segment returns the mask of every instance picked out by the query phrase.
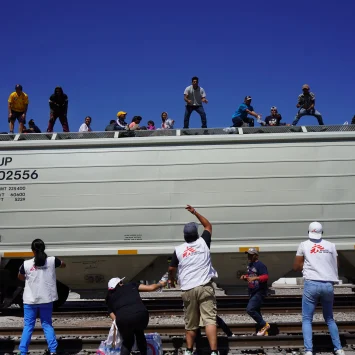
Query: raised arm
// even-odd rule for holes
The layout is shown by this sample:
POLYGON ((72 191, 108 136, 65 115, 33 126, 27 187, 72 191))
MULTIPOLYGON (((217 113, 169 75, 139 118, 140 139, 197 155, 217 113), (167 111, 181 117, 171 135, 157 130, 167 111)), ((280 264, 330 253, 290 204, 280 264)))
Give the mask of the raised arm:
POLYGON ((196 216, 196 217, 203 226, 205 230, 209 231, 212 235, 212 224, 203 216, 196 211, 196 209, 189 205, 187 205, 186 210, 187 210, 191 213, 196 216))

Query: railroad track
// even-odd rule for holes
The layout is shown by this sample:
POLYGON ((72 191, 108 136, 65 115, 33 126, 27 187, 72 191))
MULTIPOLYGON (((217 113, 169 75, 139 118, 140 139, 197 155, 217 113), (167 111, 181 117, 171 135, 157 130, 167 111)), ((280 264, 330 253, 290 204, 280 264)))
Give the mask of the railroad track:
MULTIPOLYGON (((106 315, 106 304, 102 301, 90 301, 86 302, 80 301, 70 301, 53 313, 53 317, 61 317, 84 316, 90 314, 90 316, 102 316, 106 315)), ((266 298, 263 307, 264 311, 270 313, 300 313, 301 309, 302 295, 296 295, 294 296, 270 296, 266 298)), ((157 315, 175 315, 182 314, 182 300, 178 297, 166 297, 162 298, 147 298, 142 300, 152 316, 157 315)), ((241 314, 245 313, 246 306, 248 302, 248 296, 222 296, 217 298, 217 307, 220 313, 237 314, 241 314)), ((336 295, 334 302, 334 311, 341 312, 355 311, 355 294, 347 294, 345 295, 336 295)), ((0 316, 13 315, 22 316, 22 309, 5 309, 0 311, 0 316)))
MULTIPOLYGON (((107 335, 111 324, 109 320, 106 326, 74 326, 70 327, 66 326, 54 326, 57 336, 98 336, 107 335)), ((278 322, 276 323, 272 323, 269 332, 270 336, 282 334, 302 334, 302 326, 300 322, 278 322)), ((146 331, 148 333, 156 332, 163 335, 180 336, 185 333, 183 324, 179 325, 173 324, 175 325, 149 325, 146 331)), ((234 334, 239 335, 251 335, 256 332, 255 323, 229 323, 228 325, 234 334)), ((0 329, 0 337, 8 336, 12 337, 21 336, 23 327, 4 327, 0 329)), ((355 333, 355 321, 344 321, 342 322, 337 322, 338 328, 340 332, 349 333, 355 333)), ((313 322, 313 332, 328 332, 328 328, 324 322, 313 322)), ((33 336, 43 336, 43 331, 41 327, 36 327, 33 333, 33 336)))
MULTIPOLYGON (((240 350, 253 349, 254 351, 258 349, 282 349, 299 350, 303 345, 303 338, 301 334, 301 323, 279 323, 273 324, 268 337, 259 337, 251 335, 255 330, 255 324, 230 324, 231 327, 236 336, 229 338, 223 336, 219 336, 218 344, 221 355, 225 354, 231 349, 236 349, 240 350)), ((105 339, 107 335, 109 327, 56 327, 56 332, 59 344, 58 353, 69 353, 74 354, 85 351, 90 353, 95 352, 101 341, 105 339)), ((161 326, 157 325, 148 327, 147 332, 159 332, 162 336, 163 347, 164 351, 175 351, 186 346, 183 334, 184 332, 183 327, 171 326, 161 326)), ((21 328, 2 328, 0 331, 0 354, 10 353, 17 350, 22 330, 21 328)), ((339 322, 338 325, 342 343, 346 350, 355 349, 355 322, 339 322)), ((325 323, 314 323, 314 345, 317 350, 328 350, 332 348, 330 336, 326 334, 327 328, 325 323)), ((36 328, 30 346, 30 351, 42 351, 46 349, 47 345, 42 332, 36 328)), ((208 348, 207 338, 203 337, 196 342, 199 349, 204 349, 208 348)))

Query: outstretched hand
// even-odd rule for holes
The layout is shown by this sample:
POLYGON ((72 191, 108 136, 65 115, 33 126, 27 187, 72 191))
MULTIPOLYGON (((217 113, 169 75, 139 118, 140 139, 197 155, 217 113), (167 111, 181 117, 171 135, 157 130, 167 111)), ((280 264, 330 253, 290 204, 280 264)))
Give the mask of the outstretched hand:
POLYGON ((193 206, 187 205, 185 208, 186 210, 193 214, 195 213, 195 208, 191 207, 193 206))

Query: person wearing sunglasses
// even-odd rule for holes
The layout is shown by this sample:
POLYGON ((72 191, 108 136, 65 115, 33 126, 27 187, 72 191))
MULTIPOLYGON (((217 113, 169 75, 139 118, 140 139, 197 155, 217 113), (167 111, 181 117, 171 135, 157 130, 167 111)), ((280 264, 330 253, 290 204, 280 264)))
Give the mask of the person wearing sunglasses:
POLYGON ((264 125, 262 122, 262 125, 267 126, 277 126, 286 125, 285 123, 281 123, 282 118, 281 114, 278 113, 278 110, 276 106, 272 106, 270 111, 271 113, 270 115, 265 118, 264 125))
POLYGON ((310 92, 310 86, 307 84, 303 84, 302 89, 303 93, 298 96, 298 102, 296 106, 299 110, 293 122, 292 121, 292 126, 296 126, 301 117, 308 115, 309 116, 313 116, 317 118, 319 125, 324 125, 321 113, 315 109, 315 94, 312 92, 310 92))

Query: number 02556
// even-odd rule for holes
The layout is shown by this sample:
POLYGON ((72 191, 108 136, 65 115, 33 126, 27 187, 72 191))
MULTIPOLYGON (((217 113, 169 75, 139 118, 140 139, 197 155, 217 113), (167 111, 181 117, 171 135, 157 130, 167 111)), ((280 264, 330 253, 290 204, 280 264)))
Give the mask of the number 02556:
POLYGON ((9 181, 14 180, 34 180, 38 178, 38 174, 36 170, 5 170, 7 171, 0 170, 0 181, 3 180, 9 181))

